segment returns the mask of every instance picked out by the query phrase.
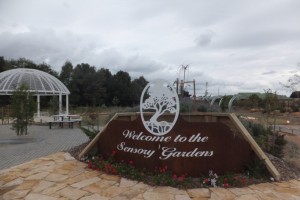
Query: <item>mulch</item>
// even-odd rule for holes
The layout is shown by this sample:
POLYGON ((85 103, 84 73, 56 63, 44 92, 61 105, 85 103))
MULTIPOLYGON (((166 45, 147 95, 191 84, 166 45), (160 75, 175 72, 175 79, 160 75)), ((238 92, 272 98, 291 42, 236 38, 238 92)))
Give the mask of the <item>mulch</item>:
POLYGON ((265 152, 265 153, 273 164, 280 174, 281 176, 281 181, 287 181, 293 179, 299 179, 300 177, 300 170, 295 167, 291 165, 287 162, 282 159, 281 159, 270 154, 265 152))

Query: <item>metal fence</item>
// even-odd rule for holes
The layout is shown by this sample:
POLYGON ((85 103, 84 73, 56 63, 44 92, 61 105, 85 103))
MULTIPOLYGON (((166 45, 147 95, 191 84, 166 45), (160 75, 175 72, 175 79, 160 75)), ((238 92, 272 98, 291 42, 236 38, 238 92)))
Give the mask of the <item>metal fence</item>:
POLYGON ((276 125, 275 128, 276 131, 280 131, 280 132, 292 134, 296 135, 300 135, 300 126, 290 126, 280 125, 276 125))

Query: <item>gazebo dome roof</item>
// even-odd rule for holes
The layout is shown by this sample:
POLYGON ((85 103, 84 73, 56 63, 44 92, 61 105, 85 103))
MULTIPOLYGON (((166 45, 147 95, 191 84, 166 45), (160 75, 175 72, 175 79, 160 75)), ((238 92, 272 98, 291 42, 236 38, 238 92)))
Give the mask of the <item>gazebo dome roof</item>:
POLYGON ((35 94, 40 95, 57 95, 61 94, 66 95, 70 93, 66 86, 59 80, 55 77, 45 72, 38 70, 34 69, 22 68, 15 69, 9 70, 0 73, 0 95, 9 95, 13 93, 16 89, 19 84, 25 83, 29 87, 29 91, 35 94))

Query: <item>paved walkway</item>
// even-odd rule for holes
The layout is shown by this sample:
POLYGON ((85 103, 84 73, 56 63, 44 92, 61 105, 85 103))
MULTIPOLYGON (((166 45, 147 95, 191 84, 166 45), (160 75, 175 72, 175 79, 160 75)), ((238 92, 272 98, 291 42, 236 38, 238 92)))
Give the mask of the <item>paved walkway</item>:
POLYGON ((122 178, 118 176, 110 175, 88 169, 85 164, 76 160, 67 153, 59 152, 54 154, 31 161, 24 164, 0 171, 0 200, 7 200, 21 199, 30 200, 65 200, 69 199, 74 200, 127 200, 131 199, 136 200, 156 200, 160 199, 167 200, 187 200, 192 199, 196 200, 215 199, 231 199, 248 200, 259 199, 268 200, 266 199, 295 200, 300 199, 300 180, 293 180, 285 182, 278 182, 258 184, 243 188, 231 188, 227 189, 221 188, 209 188, 189 189, 185 190, 169 187, 160 187, 150 186, 143 183, 122 178))
POLYGON ((88 141, 88 137, 79 129, 75 127, 73 129, 53 127, 54 128, 50 130, 48 126, 29 126, 29 135, 25 136, 17 136, 15 132, 11 129, 11 125, 0 125, 0 170, 20 164, 30 160, 44 156, 61 151, 65 151, 73 147, 81 144, 88 141))

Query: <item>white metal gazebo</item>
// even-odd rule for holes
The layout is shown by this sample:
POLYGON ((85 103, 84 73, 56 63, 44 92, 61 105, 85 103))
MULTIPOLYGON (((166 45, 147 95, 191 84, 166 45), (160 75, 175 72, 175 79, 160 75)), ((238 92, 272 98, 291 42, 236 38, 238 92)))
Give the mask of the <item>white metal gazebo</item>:
POLYGON ((33 93, 34 96, 37 96, 37 116, 40 117, 40 96, 59 96, 59 112, 62 113, 62 96, 65 95, 66 101, 66 114, 70 113, 69 112, 69 100, 68 96, 70 93, 67 87, 59 80, 55 77, 45 72, 39 70, 26 68, 15 68, 17 69, 8 70, 0 73, 0 95, 12 95, 15 90, 23 83, 29 87, 29 91, 33 93))

